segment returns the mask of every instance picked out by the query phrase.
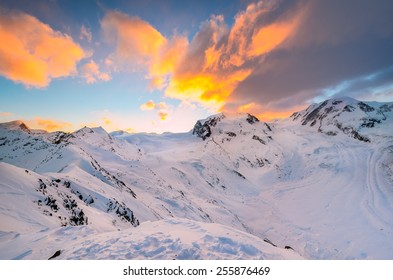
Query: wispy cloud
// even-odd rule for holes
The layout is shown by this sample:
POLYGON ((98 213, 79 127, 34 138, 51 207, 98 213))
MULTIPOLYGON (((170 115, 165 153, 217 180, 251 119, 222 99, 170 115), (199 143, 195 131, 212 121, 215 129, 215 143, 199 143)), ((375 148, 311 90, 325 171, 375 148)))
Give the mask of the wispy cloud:
POLYGON ((0 117, 9 117, 13 115, 11 112, 0 112, 0 117))
POLYGON ((43 23, 33 16, 24 13, 8 12, 1 10, 0 15, 0 54, 0 74, 13 81, 22 83, 28 87, 46 87, 53 78, 65 77, 76 74, 76 65, 85 55, 84 50, 69 36, 58 31, 53 30, 49 25, 43 23))
POLYGON ((82 25, 80 29, 80 33, 79 38, 81 40, 87 40, 87 42, 91 43, 93 39, 93 37, 90 29, 84 25, 82 25))
POLYGON ((92 84, 97 82, 100 81, 107 81, 111 80, 111 76, 107 73, 101 71, 98 65, 94 60, 89 60, 91 61, 87 63, 82 66, 81 71, 81 76, 88 84, 92 84))

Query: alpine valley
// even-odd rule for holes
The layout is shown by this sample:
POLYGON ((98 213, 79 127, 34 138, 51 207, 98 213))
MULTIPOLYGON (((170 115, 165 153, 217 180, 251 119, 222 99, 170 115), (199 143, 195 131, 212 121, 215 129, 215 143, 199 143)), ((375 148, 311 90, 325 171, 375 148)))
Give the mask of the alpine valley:
POLYGON ((198 121, 189 133, 131 134, 121 131, 108 133, 102 128, 83 128, 72 133, 32 130, 19 120, 0 124, 0 259, 284 259, 393 259, 393 103, 363 102, 347 97, 330 99, 293 114, 290 118, 266 123, 249 114, 231 115, 219 114, 198 121))

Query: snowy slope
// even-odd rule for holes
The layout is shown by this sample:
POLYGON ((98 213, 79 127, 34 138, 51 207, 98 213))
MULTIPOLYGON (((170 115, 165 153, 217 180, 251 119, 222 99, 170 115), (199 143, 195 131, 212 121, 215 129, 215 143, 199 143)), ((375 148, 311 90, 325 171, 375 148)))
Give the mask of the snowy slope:
POLYGON ((101 128, 84 128, 73 133, 32 131, 20 122, 0 124, 0 259, 47 259, 56 251, 61 250, 60 258, 104 259, 108 258, 203 259, 309 258, 314 259, 393 259, 393 168, 392 103, 361 102, 347 98, 330 100, 310 107, 287 120, 265 123, 248 114, 236 115, 218 114, 197 122, 189 133, 173 134, 130 134, 118 132, 109 134, 101 128))

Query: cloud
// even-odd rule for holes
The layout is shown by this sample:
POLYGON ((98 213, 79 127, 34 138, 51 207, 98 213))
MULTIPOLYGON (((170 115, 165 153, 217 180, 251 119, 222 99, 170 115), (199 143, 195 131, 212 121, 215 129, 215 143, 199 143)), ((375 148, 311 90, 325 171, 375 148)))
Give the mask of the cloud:
POLYGON ((180 60, 184 53, 188 45, 188 41, 186 38, 179 36, 174 36, 171 40, 167 40, 161 47, 158 52, 149 63, 149 73, 148 77, 151 81, 150 86, 154 88, 163 89, 168 85, 168 81, 175 70, 179 66, 180 60))
POLYGON ((158 111, 158 114, 160 118, 161 121, 163 121, 167 120, 169 115, 168 113, 164 111, 160 111, 159 113, 158 111))
POLYGON ((82 66, 81 71, 81 76, 88 84, 92 84, 97 82, 100 81, 107 81, 111 80, 111 78, 109 74, 104 72, 101 72, 98 65, 92 60, 89 60, 91 61, 82 66))
POLYGON ((108 118, 104 117, 103 119, 103 123, 106 125, 110 125, 112 122, 113 121, 108 118))
POLYGON ((154 111, 152 110, 158 111, 158 115, 160 119, 160 120, 164 121, 168 119, 169 115, 168 111, 168 107, 166 103, 164 102, 155 103, 153 100, 149 100, 149 101, 141 105, 140 107, 142 111, 154 111))
POLYGON ((286 42, 297 28, 302 14, 296 11, 286 14, 281 18, 269 22, 265 16, 276 8, 273 2, 260 1, 249 5, 246 10, 237 14, 233 26, 229 28, 221 15, 212 17, 201 25, 199 32, 195 35, 180 63, 181 66, 176 69, 165 91, 166 96, 179 99, 186 99, 194 102, 198 102, 214 110, 220 110, 226 103, 240 83, 247 79, 264 60, 266 55, 286 42))
POLYGON ((108 43, 115 46, 115 50, 106 60, 109 66, 113 66, 114 62, 121 68, 128 70, 133 70, 141 68, 147 69, 147 77, 150 81, 150 87, 155 88, 162 89, 167 86, 167 79, 172 74, 188 44, 188 40, 184 37, 180 36, 174 36, 170 39, 165 38, 160 32, 147 22, 137 17, 133 17, 117 11, 108 11, 101 23, 102 30, 105 38, 108 43))
POLYGON ((73 126, 72 124, 68 122, 60 121, 49 119, 43 119, 39 117, 37 117, 33 120, 28 120, 24 121, 28 126, 34 129, 42 129, 50 132, 55 131, 69 131, 71 130, 73 126))
POLYGON ((102 20, 101 23, 102 30, 107 42, 115 45, 114 59, 118 62, 124 62, 134 64, 147 63, 157 55, 162 45, 164 45, 166 41, 165 37, 152 26, 138 17, 131 17, 121 12, 115 11, 108 11, 102 20))
MULTIPOLYGON (((323 95, 326 90, 346 81, 356 82, 360 87, 363 83, 359 78, 388 68, 393 65, 393 27, 391 14, 393 7, 392 1, 381 0, 377 5, 365 0, 333 1, 312 0, 259 1, 249 4, 245 10, 238 13, 234 18, 233 25, 229 26, 222 15, 213 15, 207 20, 201 23, 199 30, 190 41, 184 36, 165 37, 150 24, 137 17, 132 17, 119 12, 109 11, 101 23, 105 35, 115 47, 110 59, 139 67, 145 70, 151 87, 162 90, 164 96, 190 103, 200 104, 212 111, 224 110, 236 112, 247 109, 260 116, 273 117, 286 115, 304 105, 317 96, 323 95)), ((390 75, 382 75, 366 84, 371 88, 378 85, 382 90, 382 79, 392 80, 390 75)), ((155 110, 154 103, 142 105, 144 109, 155 110)))
POLYGON ((52 78, 65 77, 76 74, 76 65, 85 55, 84 51, 70 36, 54 30, 48 25, 43 23, 36 18, 25 13, 7 12, 2 10, 0 13, 0 45, 0 74, 13 81, 21 83, 28 87, 36 87, 40 88, 48 86, 52 78))
POLYGON ((155 106, 155 104, 153 100, 151 100, 145 103, 140 106, 141 110, 146 111, 150 110, 154 110, 155 106))
POLYGON ((0 112, 0 117, 9 117, 13 115, 11 112, 0 112))
POLYGON ((91 43, 93 38, 92 35, 91 30, 85 26, 83 24, 80 29, 80 33, 79 38, 81 40, 86 40, 90 43, 91 43))
MULTIPOLYGON (((246 10, 237 14, 232 29, 227 25, 222 15, 214 15, 208 20, 202 23, 200 29, 190 42, 184 36, 174 36, 170 38, 166 38, 148 23, 136 17, 131 17, 122 13, 112 11, 108 12, 101 23, 104 33, 115 46, 115 51, 111 57, 144 67, 148 73, 147 77, 151 80, 150 86, 164 91, 164 96, 190 102, 197 102, 215 111, 221 108, 240 82, 244 81, 254 70, 257 64, 261 61, 261 57, 286 41, 296 27, 299 20, 294 14, 276 22, 264 22, 264 16, 270 11, 275 9, 275 2, 259 1, 248 6, 246 10)), ((144 109, 150 108, 145 103, 144 109)))
MULTIPOLYGON (((278 48, 274 48, 246 79, 239 84, 225 104, 225 109, 233 109, 245 103, 253 102, 267 106, 271 110, 293 110, 297 105, 306 103, 318 96, 325 98, 333 95, 347 95, 360 98, 371 95, 379 87, 378 96, 390 88, 382 85, 393 83, 392 72, 388 70, 393 64, 393 19, 391 15, 393 11, 393 3, 389 1, 380 1, 376 4, 368 1, 317 1, 298 1, 295 6, 301 16, 297 21, 297 26, 291 32, 285 43, 278 48), (385 73, 368 80, 362 79, 374 73, 385 73), (342 87, 343 83, 351 86, 342 87)), ((286 17, 283 11, 278 17, 286 17)))
POLYGON ((145 111, 150 110, 162 110, 167 109, 167 106, 165 102, 156 103, 152 100, 150 100, 140 106, 141 110, 145 111))

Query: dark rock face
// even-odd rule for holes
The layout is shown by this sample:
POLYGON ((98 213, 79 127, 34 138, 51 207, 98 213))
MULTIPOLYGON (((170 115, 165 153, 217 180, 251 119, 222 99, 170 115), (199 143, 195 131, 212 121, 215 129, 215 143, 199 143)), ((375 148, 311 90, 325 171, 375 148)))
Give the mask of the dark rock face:
POLYGON ((372 107, 362 102, 359 102, 358 105, 361 110, 365 112, 371 112, 376 110, 372 107))
POLYGON ((203 124, 198 120, 194 127, 193 132, 194 135, 196 135, 204 140, 209 137, 211 136, 211 131, 210 126, 206 123, 203 124))
POLYGON ((204 121, 198 120, 193 129, 193 134, 196 135, 204 140, 209 137, 210 137, 212 133, 212 129, 211 128, 216 126, 218 122, 225 118, 225 115, 222 114, 210 117, 204 121))
MULTIPOLYGON (((302 125, 306 125, 310 122, 312 122, 318 119, 320 111, 327 105, 328 101, 325 101, 315 109, 306 115, 302 123, 302 125)), ((314 122, 313 126, 315 124, 314 122)))
POLYGON ((254 116, 250 114, 247 114, 247 118, 246 119, 249 124, 253 124, 260 121, 259 120, 259 119, 254 116))
POLYGON ((22 122, 19 126, 21 130, 27 133, 31 133, 30 129, 23 123, 22 122))

